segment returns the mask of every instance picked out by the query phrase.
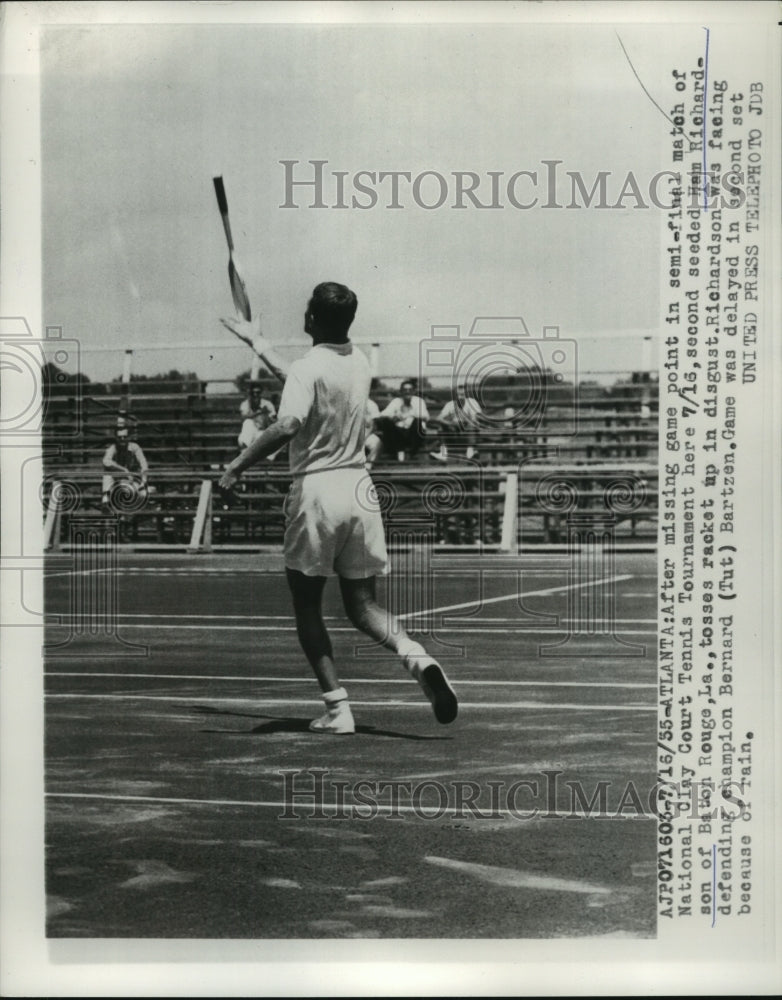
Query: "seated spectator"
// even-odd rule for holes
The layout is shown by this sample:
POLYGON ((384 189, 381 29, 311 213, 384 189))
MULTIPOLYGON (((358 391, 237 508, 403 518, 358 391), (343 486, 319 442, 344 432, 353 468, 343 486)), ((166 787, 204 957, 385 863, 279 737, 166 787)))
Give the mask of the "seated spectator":
POLYGON ((424 400, 414 394, 414 383, 405 379, 400 388, 400 395, 394 398, 375 420, 376 429, 386 451, 392 453, 396 452, 399 462, 404 461, 408 453, 413 458, 424 444, 429 413, 424 400))
POLYGON ((147 461, 142 449, 136 442, 129 439, 129 429, 125 426, 118 426, 115 432, 114 440, 105 451, 102 462, 104 473, 102 480, 102 506, 105 512, 110 509, 111 491, 116 481, 132 484, 137 487, 140 493, 147 490, 148 473, 149 469, 147 461))
POLYGON ((438 461, 448 461, 448 445, 457 447, 465 446, 466 459, 472 459, 477 456, 476 443, 480 427, 480 419, 484 412, 471 391, 463 385, 457 387, 457 396, 447 401, 439 415, 436 422, 440 430, 440 445, 438 450, 430 453, 432 458, 438 461))
MULTIPOLYGON (((254 385, 240 407, 240 412, 244 418, 237 440, 239 448, 243 450, 253 443, 260 434, 276 420, 276 409, 270 400, 264 398, 261 386, 254 385)), ((267 459, 273 460, 277 453, 267 459)))
POLYGON ((257 383, 251 383, 249 389, 248 395, 242 402, 240 406, 240 415, 245 419, 249 419, 253 418, 260 413, 265 413, 267 420, 266 427, 276 419, 276 411, 272 402, 264 396, 263 387, 257 383))
POLYGON ((253 443, 260 434, 274 421, 269 419, 266 411, 262 411, 244 419, 237 440, 240 449, 243 450, 253 443))

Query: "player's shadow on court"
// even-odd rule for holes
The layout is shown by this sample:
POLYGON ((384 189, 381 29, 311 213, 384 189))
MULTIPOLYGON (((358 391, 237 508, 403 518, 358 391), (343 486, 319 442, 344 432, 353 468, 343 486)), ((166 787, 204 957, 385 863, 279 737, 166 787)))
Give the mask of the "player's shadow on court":
MULTIPOLYGON (((204 706, 192 706, 192 710, 198 714, 248 718, 255 719, 266 719, 267 721, 246 731, 205 729, 204 732, 225 734, 237 736, 262 735, 273 735, 279 733, 301 733, 314 736, 309 729, 309 719, 290 717, 271 716, 264 713, 245 713, 204 706)), ((378 736, 387 738, 420 741, 433 741, 452 740, 452 736, 432 736, 382 729, 366 724, 356 724, 356 735, 378 736)))

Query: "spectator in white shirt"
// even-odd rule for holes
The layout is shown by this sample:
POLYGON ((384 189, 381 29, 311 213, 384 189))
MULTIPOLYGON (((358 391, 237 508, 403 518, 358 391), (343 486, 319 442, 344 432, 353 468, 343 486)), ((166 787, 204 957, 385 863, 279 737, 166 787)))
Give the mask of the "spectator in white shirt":
POLYGON ((387 451, 396 452, 399 461, 404 461, 407 453, 413 458, 424 444, 429 413, 425 402, 421 397, 414 395, 414 383, 405 379, 400 388, 400 395, 394 398, 380 414, 375 423, 387 451))
POLYGON ((251 383, 248 395, 242 402, 240 406, 240 415, 245 419, 251 418, 260 413, 266 414, 267 422, 267 427, 276 417, 276 411, 273 403, 264 396, 263 387, 256 383, 251 383))
POLYGON ((256 440, 258 436, 276 420, 276 410, 271 401, 263 397, 262 387, 252 384, 248 397, 241 402, 240 413, 244 417, 237 441, 240 449, 245 449, 256 440))
POLYGON ((457 396, 446 402, 436 422, 440 430, 440 448, 430 453, 432 457, 438 461, 447 461, 449 444, 459 448, 464 446, 467 460, 477 456, 476 444, 483 410, 472 394, 466 390, 466 386, 460 385, 457 390, 457 396))

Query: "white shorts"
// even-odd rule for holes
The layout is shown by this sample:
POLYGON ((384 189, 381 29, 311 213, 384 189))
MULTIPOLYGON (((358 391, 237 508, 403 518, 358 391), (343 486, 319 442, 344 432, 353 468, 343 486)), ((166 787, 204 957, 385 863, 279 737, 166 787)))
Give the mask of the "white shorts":
POLYGON ((284 504, 285 522, 284 551, 286 567, 310 576, 332 576, 336 574, 349 579, 362 579, 388 573, 388 562, 382 518, 371 477, 363 468, 341 468, 295 477, 284 504))

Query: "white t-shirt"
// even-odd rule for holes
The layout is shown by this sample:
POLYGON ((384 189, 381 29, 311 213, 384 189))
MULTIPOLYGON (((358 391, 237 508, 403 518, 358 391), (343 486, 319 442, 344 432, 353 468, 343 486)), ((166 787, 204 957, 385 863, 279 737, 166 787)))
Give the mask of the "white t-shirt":
POLYGON ((239 447, 243 449, 249 447, 261 434, 265 428, 262 423, 259 427, 260 422, 253 418, 248 418, 243 421, 241 430, 237 440, 239 447))
POLYGON ((293 475, 346 467, 364 468, 365 415, 371 380, 370 365, 364 354, 351 343, 341 344, 317 344, 304 357, 291 364, 280 402, 278 419, 297 418, 302 426, 289 444, 290 470, 293 475))
MULTIPOLYGON (((482 412, 480 405, 472 398, 466 397, 461 404, 459 409, 464 420, 470 424, 474 424, 482 412)), ((449 400, 444 406, 438 418, 441 422, 458 424, 460 421, 457 411, 455 400, 449 400)))
POLYGON ((411 396, 409 406, 402 397, 394 397, 380 415, 384 417, 390 417, 400 426, 404 428, 410 427, 414 419, 425 421, 429 419, 429 414, 424 400, 416 396, 411 396))
POLYGON ((274 406, 269 400, 264 399, 260 399, 255 410, 249 399, 244 399, 240 405, 240 414, 243 418, 247 419, 261 413, 265 415, 267 419, 267 425, 275 420, 276 413, 274 406))

